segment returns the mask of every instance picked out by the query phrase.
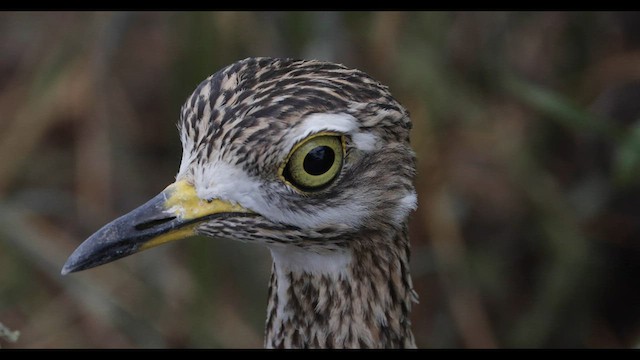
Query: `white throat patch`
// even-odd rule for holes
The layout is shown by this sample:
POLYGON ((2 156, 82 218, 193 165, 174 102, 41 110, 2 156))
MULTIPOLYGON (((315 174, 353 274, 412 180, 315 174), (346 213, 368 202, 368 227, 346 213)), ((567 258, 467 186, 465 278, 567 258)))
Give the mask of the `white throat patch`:
POLYGON ((292 246, 271 246, 270 248, 274 263, 279 273, 286 273, 290 272, 297 273, 303 273, 334 276, 338 279, 345 274, 348 267, 352 260, 352 253, 347 249, 338 249, 324 253, 318 253, 292 246))
POLYGON ((315 253, 292 246, 271 246, 270 248, 275 267, 274 271, 277 279, 277 292, 278 298, 283 300, 278 302, 277 312, 283 320, 288 319, 290 315, 285 310, 285 306, 289 298, 290 278, 290 274, 306 274, 326 276, 336 280, 346 278, 348 267, 352 260, 352 255, 350 251, 345 249, 340 249, 324 254, 315 253))

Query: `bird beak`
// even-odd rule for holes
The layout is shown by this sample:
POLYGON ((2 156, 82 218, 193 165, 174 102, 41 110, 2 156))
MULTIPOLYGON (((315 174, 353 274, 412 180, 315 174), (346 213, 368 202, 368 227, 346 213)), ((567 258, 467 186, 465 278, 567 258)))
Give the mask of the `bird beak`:
POLYGON ((216 199, 207 201, 198 198, 194 186, 183 180, 170 184, 166 189, 146 203, 123 216, 107 224, 82 243, 70 256, 60 272, 64 275, 70 273, 95 267, 161 244, 195 235, 195 228, 201 222, 212 218, 244 213, 251 213, 251 211, 240 206, 216 199))

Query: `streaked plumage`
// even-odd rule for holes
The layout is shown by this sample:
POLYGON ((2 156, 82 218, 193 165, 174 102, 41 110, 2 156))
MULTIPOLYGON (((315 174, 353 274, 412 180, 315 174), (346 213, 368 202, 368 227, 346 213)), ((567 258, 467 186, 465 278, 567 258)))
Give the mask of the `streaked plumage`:
POLYGON ((409 145, 410 120, 407 112, 391 95, 387 88, 360 71, 328 62, 265 58, 249 58, 230 65, 203 81, 182 107, 179 129, 183 147, 182 161, 174 184, 147 204, 101 229, 76 250, 63 269, 64 273, 89 268, 156 245, 195 233, 216 238, 226 238, 265 245, 270 248, 274 261, 269 291, 265 347, 415 347, 409 318, 412 302, 418 298, 413 290, 409 270, 408 214, 417 206, 412 180, 414 175, 414 154, 409 145), (323 160, 342 159, 341 166, 333 177, 320 186, 305 188, 292 179, 289 171, 292 152, 309 141, 327 141, 337 148, 342 140, 344 154, 325 146, 331 156, 323 160), (169 203, 179 193, 190 193, 185 197, 169 203))

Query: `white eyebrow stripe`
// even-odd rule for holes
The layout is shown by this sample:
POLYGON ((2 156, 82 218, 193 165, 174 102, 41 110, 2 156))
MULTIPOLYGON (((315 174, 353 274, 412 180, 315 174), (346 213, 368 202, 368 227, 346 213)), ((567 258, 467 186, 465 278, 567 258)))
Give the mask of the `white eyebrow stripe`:
POLYGON ((359 132, 358 120, 350 114, 344 113, 314 113, 303 119, 299 125, 292 129, 288 136, 288 140, 284 144, 283 150, 288 151, 293 148, 296 144, 313 134, 321 132, 335 132, 350 135, 356 148, 366 152, 377 149, 378 139, 374 134, 359 132))
POLYGON ((371 133, 357 133, 352 135, 352 139, 354 146, 360 150, 365 152, 369 152, 378 149, 379 147, 378 137, 371 133))

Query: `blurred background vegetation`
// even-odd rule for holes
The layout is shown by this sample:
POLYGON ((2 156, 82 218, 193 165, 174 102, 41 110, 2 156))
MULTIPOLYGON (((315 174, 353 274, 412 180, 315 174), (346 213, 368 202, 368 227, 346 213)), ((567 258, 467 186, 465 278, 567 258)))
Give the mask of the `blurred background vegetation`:
POLYGON ((179 165, 181 149, 176 129, 180 105, 202 79, 228 64, 249 56, 315 58, 339 62, 361 69, 386 84, 411 113, 414 123, 413 144, 418 156, 419 207, 411 219, 413 280, 421 301, 411 314, 419 347, 590 347, 639 347, 640 338, 640 14, 605 12, 182 12, 0 12, 0 323, 5 334, 21 335, 0 337, 2 348, 87 347, 262 347, 270 260, 269 251, 258 246, 200 238, 170 244, 88 271, 62 277, 59 269, 75 247, 103 224, 141 204, 172 182, 179 165))

